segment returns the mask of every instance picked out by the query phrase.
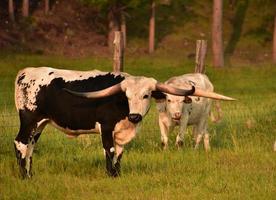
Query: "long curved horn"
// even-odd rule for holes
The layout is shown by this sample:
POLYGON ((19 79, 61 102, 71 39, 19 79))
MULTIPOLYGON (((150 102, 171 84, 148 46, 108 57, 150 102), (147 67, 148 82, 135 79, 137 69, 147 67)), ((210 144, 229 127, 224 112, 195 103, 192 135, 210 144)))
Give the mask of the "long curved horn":
POLYGON ((194 91, 195 91, 195 87, 193 85, 191 89, 186 89, 188 90, 176 88, 171 86, 167 84, 161 83, 157 83, 156 86, 156 90, 170 94, 180 96, 186 96, 193 95, 194 91))
POLYGON ((229 97, 213 92, 209 92, 196 88, 194 94, 191 95, 194 96, 205 97, 219 100, 223 100, 232 101, 236 100, 236 99, 229 97))
POLYGON ((68 92, 74 95, 82 97, 91 98, 100 98, 107 97, 113 95, 122 91, 120 82, 117 84, 102 90, 90 92, 78 92, 74 91, 64 88, 63 89, 68 92))

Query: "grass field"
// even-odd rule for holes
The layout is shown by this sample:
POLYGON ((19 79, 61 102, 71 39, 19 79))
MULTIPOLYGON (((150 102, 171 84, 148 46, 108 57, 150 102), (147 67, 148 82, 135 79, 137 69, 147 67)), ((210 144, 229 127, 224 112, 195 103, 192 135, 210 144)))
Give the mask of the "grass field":
MULTIPOLYGON (((36 147, 33 158, 33 169, 34 175, 31 180, 20 180, 13 147, 13 142, 18 130, 18 120, 14 106, 13 93, 14 79, 18 70, 27 66, 47 66, 74 69, 92 69, 111 70, 111 61, 105 58, 91 59, 69 59, 57 57, 49 57, 25 55, 0 56, 0 186, 0 199, 189 199, 276 199, 276 153, 271 149, 276 138, 276 67, 271 65, 247 66, 240 66, 217 70, 207 67, 207 73, 214 84, 217 91, 226 95, 237 98, 237 102, 222 102, 223 120, 218 124, 210 123, 209 130, 211 137, 211 152, 205 153, 202 146, 198 151, 193 150, 193 141, 190 132, 186 136, 185 145, 182 150, 178 150, 173 146, 176 132, 170 135, 170 149, 165 152, 161 150, 157 115, 154 101, 150 112, 144 120, 140 131, 135 139, 126 146, 122 162, 122 176, 116 179, 107 177, 105 173, 105 163, 99 135, 92 135, 87 138, 69 139, 62 133, 48 126, 43 133, 36 147)), ((193 63, 189 63, 182 60, 156 57, 132 58, 127 60, 125 70, 134 75, 141 75, 152 76, 163 82, 171 76, 177 75, 193 71, 193 63)))

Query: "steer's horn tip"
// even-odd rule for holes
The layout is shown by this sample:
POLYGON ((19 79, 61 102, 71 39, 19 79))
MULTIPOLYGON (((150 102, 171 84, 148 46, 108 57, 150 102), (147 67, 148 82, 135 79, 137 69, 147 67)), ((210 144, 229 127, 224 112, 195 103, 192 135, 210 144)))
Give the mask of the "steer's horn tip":
POLYGON ((221 100, 232 101, 237 101, 237 99, 229 97, 223 96, 225 97, 221 100))

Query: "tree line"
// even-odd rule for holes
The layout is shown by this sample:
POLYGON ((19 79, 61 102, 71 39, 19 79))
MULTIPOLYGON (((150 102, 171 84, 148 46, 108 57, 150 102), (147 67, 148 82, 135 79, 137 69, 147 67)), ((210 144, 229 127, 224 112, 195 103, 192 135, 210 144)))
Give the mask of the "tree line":
MULTIPOLYGON (((128 9, 133 9, 141 6, 148 9, 148 24, 149 28, 148 37, 148 53, 154 53, 156 41, 155 36, 155 29, 156 21, 155 16, 157 11, 156 10, 156 4, 163 4, 170 5, 174 1, 182 1, 180 0, 77 0, 84 4, 98 7, 101 11, 105 13, 107 20, 108 25, 107 42, 108 45, 111 49, 113 45, 114 33, 116 31, 122 31, 124 38, 124 46, 126 46, 127 31, 126 18, 128 15, 128 9)), ((212 0, 213 7, 212 24, 212 45, 213 65, 216 67, 224 67, 224 56, 223 37, 222 39, 223 31, 223 0, 212 0)), ((15 12, 20 10, 22 17, 29 17, 30 13, 29 11, 30 5, 31 0, 20 0, 22 4, 18 4, 18 0, 8 0, 8 13, 10 21, 15 22, 15 12), (16 7, 16 6, 20 5, 21 9, 16 7), (15 5, 15 1, 17 4, 15 5)), ((273 62, 276 62, 276 13, 275 11, 274 24, 273 43, 272 54, 273 62)), ((44 10, 46 15, 50 12, 51 4, 55 0, 40 0, 44 5, 44 10)), ((229 3, 234 5, 237 4, 237 0, 229 0, 229 3)), ((244 0, 244 2, 248 2, 250 0, 244 0)), ((276 2, 274 10, 276 11, 276 2)), ((267 1, 273 1, 271 0, 264 0, 267 1)))

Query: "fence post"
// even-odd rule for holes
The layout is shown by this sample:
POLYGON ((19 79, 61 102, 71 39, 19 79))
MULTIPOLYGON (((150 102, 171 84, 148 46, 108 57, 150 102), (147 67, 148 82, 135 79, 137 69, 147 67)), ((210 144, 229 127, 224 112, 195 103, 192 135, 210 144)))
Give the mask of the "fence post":
POLYGON ((207 49, 207 41, 205 40, 197 40, 196 45, 196 58, 195 62, 196 64, 195 69, 195 73, 205 73, 205 67, 204 63, 206 55, 207 49))
POLYGON ((114 34, 114 43, 113 41, 114 47, 113 65, 113 70, 114 72, 118 72, 123 71, 124 53, 124 44, 123 33, 120 31, 115 31, 114 34))
POLYGON ((45 14, 47 15, 49 13, 50 7, 49 3, 51 3, 49 1, 51 0, 45 0, 44 5, 45 3, 44 7, 45 5, 45 14))

